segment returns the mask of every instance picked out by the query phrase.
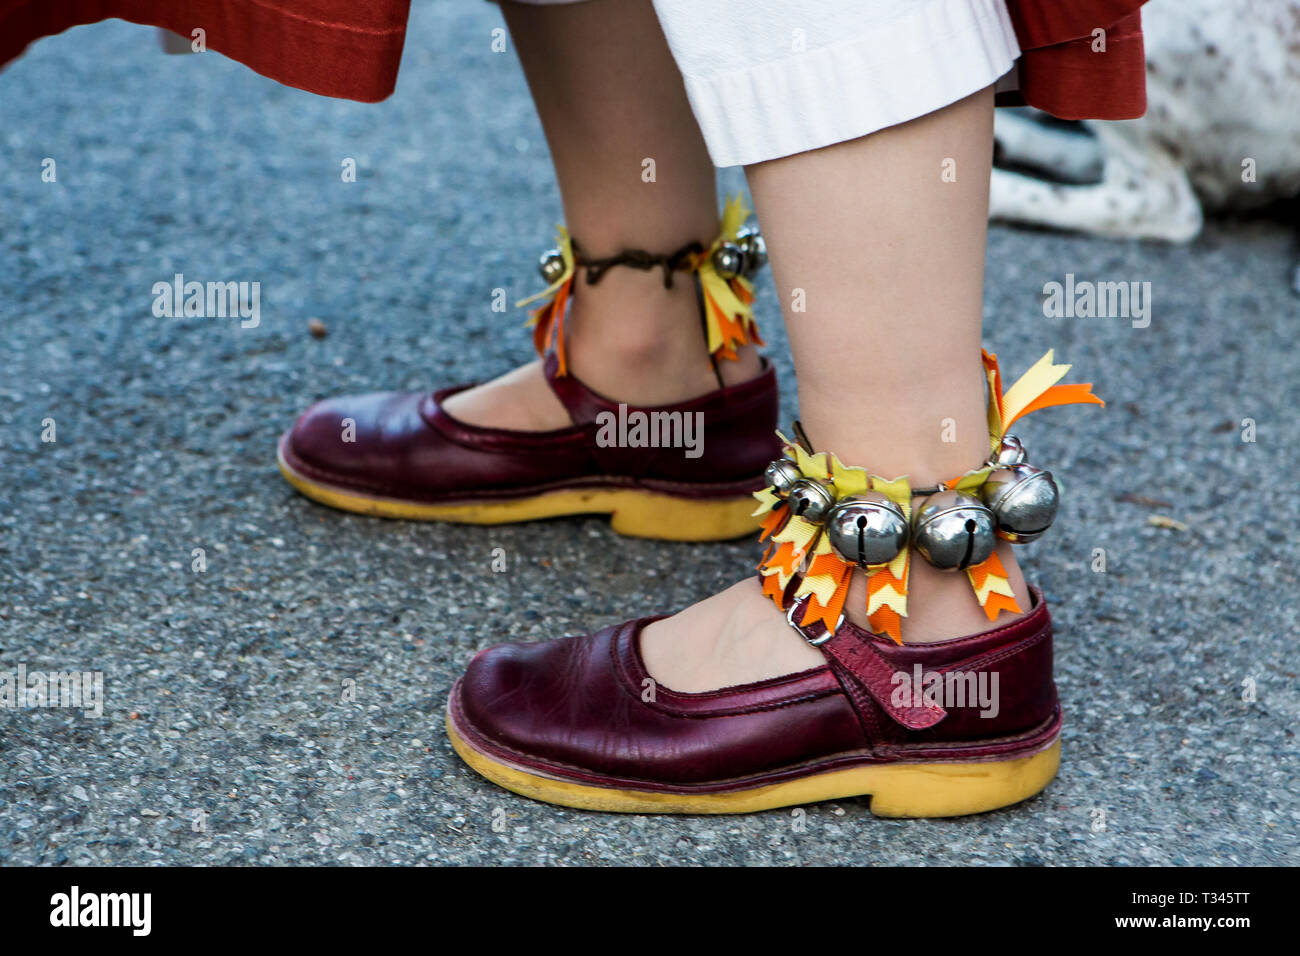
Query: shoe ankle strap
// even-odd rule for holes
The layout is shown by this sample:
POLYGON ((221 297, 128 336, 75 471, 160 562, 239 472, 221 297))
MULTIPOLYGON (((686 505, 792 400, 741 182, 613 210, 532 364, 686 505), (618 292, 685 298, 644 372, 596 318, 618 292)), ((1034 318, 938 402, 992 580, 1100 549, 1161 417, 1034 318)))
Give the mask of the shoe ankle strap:
POLYGON ((947 714, 941 706, 911 699, 896 701, 894 691, 897 668, 889 663, 873 646, 871 637, 850 623, 844 623, 842 614, 837 628, 830 630, 819 618, 806 626, 795 622, 805 616, 809 595, 789 602, 787 619, 791 626, 811 644, 820 649, 861 716, 871 708, 861 697, 863 690, 877 706, 896 722, 910 730, 924 730, 940 722, 947 714))
POLYGON ((796 624, 810 597, 788 598, 787 618, 793 628, 825 655, 829 666, 843 687, 870 736, 875 736, 876 712, 883 712, 895 723, 911 731, 926 730, 942 722, 949 714, 936 695, 921 692, 926 685, 941 686, 948 676, 978 680, 981 671, 1003 673, 1025 687, 1042 688, 1051 682, 1051 621, 1041 592, 1031 587, 1032 607, 1026 615, 1001 628, 933 644, 896 645, 846 622, 831 632, 820 619, 808 625, 796 624))

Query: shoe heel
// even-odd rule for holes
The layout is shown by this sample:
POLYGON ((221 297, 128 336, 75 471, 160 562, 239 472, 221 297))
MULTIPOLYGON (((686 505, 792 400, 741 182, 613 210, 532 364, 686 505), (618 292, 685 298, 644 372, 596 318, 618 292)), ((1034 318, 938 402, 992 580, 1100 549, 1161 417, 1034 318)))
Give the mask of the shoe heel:
POLYGON ((873 815, 881 817, 946 817, 986 812, 1020 802, 1041 792, 1055 776, 1059 765, 1060 743, 1059 738, 1047 749, 1031 756, 1001 762, 908 764, 884 767, 871 791, 870 808, 873 815))
POLYGON ((645 492, 629 492, 619 497, 611 516, 611 526, 614 531, 625 536, 680 541, 713 541, 734 539, 755 533, 760 523, 752 514, 757 506, 752 496, 722 499, 688 499, 645 492))

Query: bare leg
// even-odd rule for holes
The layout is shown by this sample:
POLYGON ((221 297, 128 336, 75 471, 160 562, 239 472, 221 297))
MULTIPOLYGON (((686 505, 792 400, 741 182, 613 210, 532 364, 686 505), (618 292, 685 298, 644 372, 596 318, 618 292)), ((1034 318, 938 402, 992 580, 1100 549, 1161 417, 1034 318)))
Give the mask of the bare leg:
MULTIPOLYGON (((992 92, 986 90, 928 115, 861 139, 753 166, 747 171, 782 299, 798 377, 801 419, 814 446, 885 477, 909 474, 915 486, 953 477, 979 465, 987 454, 984 395, 979 358, 988 192, 992 147, 992 92), (956 182, 941 179, 944 160, 955 161, 956 182), (807 311, 789 312, 796 290, 801 290, 807 311), (943 441, 949 418, 955 428, 956 442, 943 441)), ((644 630, 641 644, 649 671, 669 688, 698 691, 784 674, 822 663, 821 654, 802 641, 751 579, 644 630)), ((904 641, 930 641, 981 631, 989 626, 963 575, 942 574, 918 559, 913 564, 904 641)), ((1028 607, 1027 588, 1009 546, 998 549, 1021 607, 1028 607)), ((865 625, 865 585, 858 574, 845 611, 850 619, 865 625)))
MULTIPOLYGON (((715 171, 687 101, 680 74, 670 54, 649 0, 593 0, 585 3, 556 6, 502 3, 552 154, 568 227, 589 254, 599 258, 629 248, 668 253, 692 240, 711 241, 718 229, 715 171), (643 181, 644 160, 654 160, 654 182, 643 181)), ((566 327, 567 354, 574 374, 599 392, 632 404, 662 404, 681 400, 714 390, 718 383, 709 361, 693 283, 681 274, 670 291, 663 288, 662 273, 615 268, 592 287, 581 277, 566 327)), ((493 382, 457 395, 446 403, 449 412, 470 423, 540 430, 568 424, 568 416, 552 395, 536 361, 493 382)), ((753 347, 741 350, 741 360, 719 362, 724 381, 744 381, 760 370, 753 347)), ((549 226, 538 224, 539 238, 549 226)))

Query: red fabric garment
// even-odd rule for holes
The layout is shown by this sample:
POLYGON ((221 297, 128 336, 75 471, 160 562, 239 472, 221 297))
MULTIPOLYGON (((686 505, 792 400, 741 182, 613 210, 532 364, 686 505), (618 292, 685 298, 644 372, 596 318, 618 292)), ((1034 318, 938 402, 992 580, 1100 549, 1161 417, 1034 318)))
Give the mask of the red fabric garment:
POLYGON ((999 97, 999 105, 1027 104, 1064 119, 1129 119, 1141 116, 1146 110, 1145 61, 1140 12, 1144 0, 1007 0, 1008 10, 1023 54, 1018 62, 1019 93, 999 97), (1105 52, 1095 50, 1094 30, 1104 30, 1105 52))
MULTIPOLYGON (((384 99, 393 91, 404 44, 409 0, 47 0, 0 0, 0 66, 20 55, 32 41, 79 25, 116 17, 138 23, 164 27, 188 38, 196 26, 205 29, 207 47, 240 61, 274 80, 320 94, 371 102, 384 99)), ((1000 98, 1001 104, 1026 103, 1065 119, 1120 119, 1141 116, 1145 109, 1145 70, 1139 8, 1144 0, 1006 0, 1023 54, 1019 62, 1020 91, 1000 98), (1093 52, 1093 30, 1106 30, 1106 52, 1093 52)))
POLYGON ((0 0, 0 67, 20 55, 31 42, 76 26, 114 18, 165 28, 189 39, 195 27, 205 29, 206 48, 222 53, 279 82, 319 94, 371 102, 385 99, 394 89, 404 41, 410 0, 142 0, 0 0))

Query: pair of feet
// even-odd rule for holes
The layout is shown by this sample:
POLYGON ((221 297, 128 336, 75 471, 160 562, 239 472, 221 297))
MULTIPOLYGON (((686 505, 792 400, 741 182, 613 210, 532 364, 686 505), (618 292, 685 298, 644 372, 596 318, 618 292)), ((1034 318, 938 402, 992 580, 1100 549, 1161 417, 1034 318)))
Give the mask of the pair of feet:
MULTIPOLYGON (((912 586, 916 643, 897 644, 865 630, 866 587, 855 574, 844 622, 833 636, 793 624, 804 615, 779 611, 751 578, 667 618, 622 623, 587 636, 526 645, 504 644, 478 654, 452 692, 447 719, 449 738, 466 763, 493 782, 530 797, 581 808, 643 812, 741 812, 869 793, 878 816, 935 816, 979 812, 1017 802, 1040 791, 1056 772, 1060 715, 1051 675, 1051 624, 1040 594, 1030 597, 1016 574, 1024 615, 988 630, 962 583, 917 561, 912 586), (940 690, 934 699, 922 697, 921 675, 940 690), (900 698, 899 678, 919 682, 900 698), (948 700, 955 679, 961 700, 948 700)), ((610 512, 614 529, 637 535, 694 541, 736 537, 755 528, 753 492, 764 486, 763 467, 781 451, 773 436, 779 402, 774 371, 756 358, 757 375, 682 401, 630 407, 592 390, 575 373, 560 375, 554 355, 487 385, 425 393, 386 393, 327 400, 310 408, 280 441, 280 467, 293 486, 321 502, 368 514, 487 523, 578 513, 610 512), (681 448, 610 445, 598 439, 602 417, 664 414, 700 417, 699 457, 684 458, 681 448)))
MULTIPOLYGON (((291 481, 320 501, 370 513, 455 520, 496 520, 455 504, 425 513, 322 494, 307 485, 314 480, 336 487, 354 486, 359 495, 457 501, 474 488, 508 499, 513 491, 525 496, 574 475, 528 476, 521 488, 511 489, 517 473, 495 488, 490 463, 466 463, 457 475, 455 439, 472 440, 476 429, 485 434, 518 433, 526 447, 510 449, 522 458, 539 450, 526 448, 528 435, 543 438, 575 430, 575 416, 557 393, 555 377, 539 359, 486 383, 432 395, 344 397, 313 406, 286 439, 281 455, 291 481), (377 457, 399 458, 403 467, 442 476, 437 484, 416 475, 374 484, 377 457), (343 421, 351 419, 363 432, 343 442, 343 421), (436 431, 463 424, 465 432, 445 437, 436 431), (380 448, 381 434, 395 447, 380 448)), ((822 665, 824 657, 794 632, 751 577, 644 629, 640 646, 650 676, 661 686, 688 694, 769 679, 822 665)), ((755 489, 763 466, 777 454, 773 440, 776 407, 775 380, 751 347, 737 361, 720 365, 719 372, 733 391, 749 386, 760 401, 762 418, 746 423, 740 438, 749 453, 741 459, 739 494, 731 497, 723 533, 712 534, 706 525, 699 538, 729 537, 753 527, 747 516, 753 509, 743 478, 755 489)), ((679 363, 663 369, 641 360, 634 365, 599 364, 600 380, 624 385, 615 396, 633 406, 678 407, 702 396, 720 395, 713 368, 707 362, 679 363)), ((934 641, 980 631, 985 622, 963 582, 920 565, 913 569, 914 610, 905 636, 911 641, 934 641)), ((849 620, 866 627, 865 583, 855 579, 846 607, 849 620)), ((721 477, 711 457, 697 459, 682 476, 706 485, 721 477)), ((1004 548, 1004 558, 1022 607, 1028 592, 1013 556, 1004 548)), ((646 536, 692 538, 691 528, 650 527, 646 536)), ((578 351, 569 383, 581 388, 584 360, 578 351)), ((503 519, 549 516, 544 509, 501 514, 503 519)))

